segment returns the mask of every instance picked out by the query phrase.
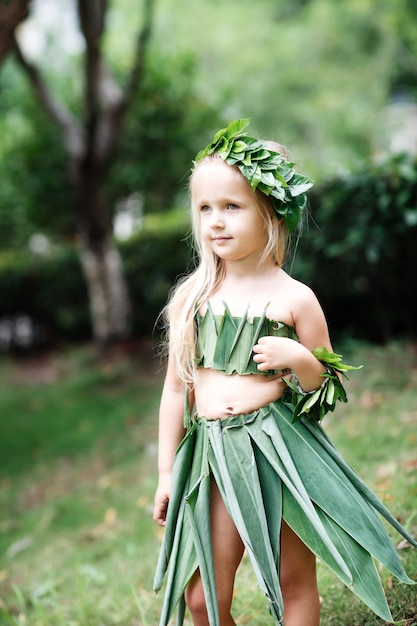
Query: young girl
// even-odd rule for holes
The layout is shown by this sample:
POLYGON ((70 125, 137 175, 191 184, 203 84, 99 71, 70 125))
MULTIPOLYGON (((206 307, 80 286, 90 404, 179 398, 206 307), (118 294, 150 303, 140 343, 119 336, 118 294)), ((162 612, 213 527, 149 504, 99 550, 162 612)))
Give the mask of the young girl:
POLYGON ((275 623, 287 626, 318 626, 320 606, 316 580, 316 556, 331 568, 345 584, 387 622, 392 619, 373 560, 374 556, 402 581, 410 583, 377 510, 415 547, 416 543, 337 453, 318 422, 338 399, 347 401, 340 379, 348 368, 333 352, 324 314, 313 292, 282 270, 288 237, 300 221, 311 181, 295 172, 282 145, 250 138, 243 131, 250 120, 237 120, 218 133, 211 144, 197 156, 190 183, 194 235, 200 263, 195 271, 178 285, 166 310, 169 324, 169 359, 160 408, 159 449, 159 480, 155 498, 154 519, 166 529, 153 587, 159 590, 168 569, 164 603, 160 624, 165 626, 178 606, 177 624, 183 623, 186 602, 195 626, 228 626, 234 624, 231 611, 235 573, 246 549, 275 623))

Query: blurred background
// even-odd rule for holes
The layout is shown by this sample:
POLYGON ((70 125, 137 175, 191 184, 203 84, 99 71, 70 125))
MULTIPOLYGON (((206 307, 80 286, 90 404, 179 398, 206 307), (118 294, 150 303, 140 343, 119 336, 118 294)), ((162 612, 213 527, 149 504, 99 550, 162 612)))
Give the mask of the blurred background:
MULTIPOLYGON (((161 329, 157 318, 177 277, 194 267, 189 240, 187 181, 193 156, 211 140, 213 133, 233 119, 251 117, 250 133, 285 143, 299 170, 315 180, 302 237, 296 242, 285 269, 314 288, 327 315, 334 343, 376 367, 375 391, 352 390, 359 413, 382 409, 382 383, 394 375, 400 392, 416 384, 417 104, 417 4, 412 0, 197 0, 3 0, 0 4, 0 482, 5 513, 0 524, 0 624, 150 624, 148 587, 158 537, 149 520, 154 477, 157 406, 164 368, 157 355, 161 329), (96 620, 97 599, 88 584, 100 591, 114 581, 112 571, 128 564, 131 588, 108 598, 96 620), (71 578, 85 600, 64 611, 62 590, 71 578), (138 552, 139 538, 150 535, 148 553, 138 552), (132 598, 127 618, 123 613, 122 595, 132 598), (134 564, 144 562, 139 582, 134 564), (111 554, 104 570, 97 566, 111 554)), ((414 400, 403 409, 406 433, 383 428, 403 443, 381 445, 381 454, 392 456, 393 444, 414 468, 416 409, 414 400)), ((404 492, 404 502, 416 486, 411 478, 404 492)))
POLYGON ((175 278, 191 265, 191 254, 183 238, 187 230, 187 180, 192 158, 211 139, 213 132, 235 118, 252 117, 251 132, 286 143, 299 169, 317 182, 311 197, 311 216, 291 271, 317 289, 334 331, 383 341, 398 333, 415 334, 415 274, 412 252, 417 226, 416 189, 417 117, 417 9, 411 0, 375 2, 365 0, 333 2, 324 0, 196 1, 190 9, 189 3, 169 0, 96 2, 36 0, 26 2, 14 0, 2 8, 0 192, 0 349, 4 351, 63 340, 96 340, 103 343, 125 336, 149 336, 175 278))

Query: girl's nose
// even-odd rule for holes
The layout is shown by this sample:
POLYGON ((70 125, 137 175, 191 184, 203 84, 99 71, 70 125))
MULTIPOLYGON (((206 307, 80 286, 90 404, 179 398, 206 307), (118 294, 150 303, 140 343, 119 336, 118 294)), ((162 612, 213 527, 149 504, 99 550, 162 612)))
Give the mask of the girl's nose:
POLYGON ((211 217, 211 226, 214 228, 223 228, 224 226, 224 222, 222 216, 219 211, 213 210, 211 217))

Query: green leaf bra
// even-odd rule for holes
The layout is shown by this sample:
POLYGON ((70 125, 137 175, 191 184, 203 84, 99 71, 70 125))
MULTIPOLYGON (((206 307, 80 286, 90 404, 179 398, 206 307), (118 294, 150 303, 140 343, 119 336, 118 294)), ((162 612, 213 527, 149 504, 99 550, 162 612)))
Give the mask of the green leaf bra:
POLYGON ((267 376, 274 376, 284 370, 270 370, 263 372, 259 372, 257 365, 253 360, 253 348, 260 337, 267 336, 287 337, 299 341, 294 328, 282 322, 271 320, 266 317, 267 306, 261 316, 250 319, 248 316, 249 306, 242 317, 233 317, 226 303, 224 303, 224 313, 220 315, 215 315, 209 302, 207 302, 207 310, 204 316, 196 312, 197 338, 197 352, 196 363, 197 367, 208 368, 218 370, 228 375, 236 373, 241 375, 252 374, 263 374, 267 376))
POLYGON ((283 377, 291 370, 274 369, 260 372, 254 359, 253 347, 262 336, 286 337, 299 341, 294 328, 283 322, 272 320, 266 317, 267 305, 260 317, 248 318, 249 306, 242 317, 234 317, 225 301, 223 315, 215 314, 208 300, 206 313, 202 315, 196 310, 197 349, 196 364, 198 368, 209 368, 220 371, 228 375, 237 373, 241 375, 260 374, 267 376, 275 376, 281 373, 287 388, 282 400, 293 406, 293 421, 305 416, 320 422, 327 412, 334 410, 337 400, 347 402, 347 396, 338 374, 347 378, 346 371, 359 368, 342 363, 342 355, 331 353, 324 347, 315 348, 311 353, 327 368, 322 376, 324 381, 318 389, 308 392, 302 390, 294 373, 291 380, 283 377))

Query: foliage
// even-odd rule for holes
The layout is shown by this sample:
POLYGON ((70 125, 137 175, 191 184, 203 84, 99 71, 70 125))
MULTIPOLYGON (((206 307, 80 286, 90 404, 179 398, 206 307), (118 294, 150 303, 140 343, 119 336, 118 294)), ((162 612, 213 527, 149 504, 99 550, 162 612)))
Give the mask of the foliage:
MULTIPOLYGON (((0 624, 15 626, 24 623, 34 626, 116 626, 150 626, 157 623, 162 600, 152 592, 152 579, 162 532, 151 520, 152 499, 156 483, 157 410, 162 384, 159 362, 144 343, 132 351, 109 353, 105 359, 97 360, 91 345, 44 354, 35 359, 0 359, 0 375, 3 382, 0 398, 0 413, 9 417, 0 421, 1 494, 0 519, 0 624)), ((417 370, 413 345, 396 342, 383 347, 355 343, 339 346, 351 362, 364 363, 364 369, 352 376, 347 389, 350 401, 325 421, 325 426, 337 448, 415 536, 417 529, 415 390, 417 370)), ((322 564, 317 565, 324 624, 331 626, 382 626, 382 622, 357 600, 322 564)), ((249 561, 245 558, 238 573, 233 612, 238 624, 270 625, 271 621, 263 594, 259 591, 249 561)), ((404 626, 413 626, 417 613, 415 588, 393 582, 382 572, 393 616, 405 620, 404 626)), ((417 569, 417 551, 403 547, 399 552, 406 571, 412 574, 417 569)))
POLYGON ((87 295, 78 260, 74 251, 69 247, 63 247, 46 258, 27 253, 4 254, 0 256, 0 317, 15 325, 24 316, 33 321, 33 338, 28 344, 42 345, 63 336, 73 339, 90 336, 90 326, 87 295))
POLYGON ((0 129, 3 138, 0 149, 0 176, 2 183, 0 187, 0 248, 16 248, 27 244, 31 235, 38 230, 61 238, 73 232, 75 228, 71 194, 67 176, 66 159, 62 143, 57 140, 56 130, 33 99, 26 84, 16 72, 11 58, 2 69, 2 87, 0 102, 0 129))
MULTIPOLYGON (((377 147, 385 146, 389 140, 385 108, 398 91, 415 102, 417 87, 416 74, 417 40, 416 4, 411 0, 382 0, 376 4, 373 0, 313 0, 296 3, 292 0, 224 1, 211 2, 196 0, 191 11, 186 0, 164 0, 164 11, 157 24, 155 36, 162 50, 171 49, 174 32, 178 46, 194 49, 199 60, 202 90, 211 101, 221 89, 228 89, 226 120, 250 116, 258 135, 276 139, 288 146, 299 167, 318 181, 328 176, 355 166, 357 159, 367 156, 377 147)), ((216 127, 208 129, 207 140, 216 127)))
MULTIPOLYGON (((177 223, 174 229, 165 231, 161 229, 142 232, 138 237, 123 245, 121 249, 125 266, 125 271, 131 295, 134 323, 134 331, 140 336, 149 335, 155 328, 161 309, 165 304, 170 290, 177 279, 191 268, 191 251, 186 242, 186 223, 184 214, 181 222, 177 223)), ((163 215, 158 222, 163 223, 163 215)))
MULTIPOLYGON (((145 211, 166 210, 187 185, 184 176, 201 142, 201 135, 208 121, 217 118, 213 108, 201 101, 195 93, 196 68, 189 55, 173 55, 168 62, 155 52, 150 63, 142 91, 128 112, 117 158, 106 180, 107 193, 113 214, 116 210, 118 202, 135 193, 141 193, 145 211)), ((0 128, 5 139, 0 148, 0 248, 26 247, 31 235, 39 231, 56 240, 72 239, 76 230, 76 215, 73 208, 73 194, 70 188, 64 146, 57 139, 57 131, 32 97, 27 86, 20 78, 11 59, 2 70, 4 88, 0 102, 1 111, 0 128)))
MULTIPOLYGON (((261 134, 277 138, 289 145, 296 161, 320 182, 327 173, 351 166, 357 159, 388 140, 384 110, 392 95, 402 94, 412 98, 416 91, 416 8, 413 0, 379 1, 377 11, 372 0, 341 1, 317 0, 302 2, 261 0, 255 4, 247 1, 209 2, 198 0, 192 9, 182 0, 162 0, 155 20, 154 37, 142 94, 135 102, 126 122, 126 136, 120 147, 118 160, 107 182, 113 208, 118 200, 139 189, 145 196, 145 204, 152 209, 169 207, 172 189, 179 189, 192 157, 220 124, 213 109, 222 109, 225 118, 250 116, 261 134)), ((58 228, 59 234, 73 228, 74 217, 67 214, 69 201, 62 148, 54 130, 40 113, 10 58, 2 69, 1 111, 0 128, 3 139, 0 149, 0 224, 7 224, 15 246, 27 241, 27 231, 38 228, 37 219, 45 227, 58 228)), ((133 42, 141 17, 135 0, 120 0, 109 4, 108 26, 104 39, 106 59, 114 73, 122 75, 134 53, 133 42)), ((79 112, 81 85, 78 79, 80 61, 75 54, 70 59, 59 46, 59 33, 53 29, 46 38, 45 54, 59 60, 44 67, 48 77, 73 111, 79 112)))
POLYGON ((340 330, 357 336, 380 341, 396 335, 415 336, 415 321, 417 314, 417 304, 414 296, 417 286, 413 260, 417 230, 417 160, 405 155, 398 155, 379 164, 371 165, 350 176, 333 178, 314 190, 311 199, 312 225, 300 241, 297 271, 319 296, 328 315, 340 330))
POLYGON ((347 377, 346 371, 360 369, 361 366, 357 367, 346 364, 342 361, 343 355, 329 352, 325 346, 321 346, 313 349, 312 354, 326 367, 326 371, 321 375, 324 379, 319 389, 308 392, 303 391, 297 379, 283 379, 288 387, 282 399, 294 405, 293 414, 293 421, 296 422, 305 414, 312 420, 321 421, 328 412, 333 412, 337 405, 337 401, 346 402, 347 400, 345 389, 342 383, 342 376, 347 377))
POLYGON ((125 121, 125 127, 116 161, 111 169, 107 184, 111 204, 115 206, 117 202, 135 192, 141 194, 144 212, 165 211, 174 203, 175 198, 182 194, 187 186, 187 176, 192 160, 203 140, 206 126, 218 121, 218 114, 213 106, 203 101, 196 88, 197 66, 194 57, 188 53, 171 55, 168 60, 158 50, 154 50, 151 55, 143 85, 139 95, 134 101, 125 121))
MULTIPOLYGON (((87 338, 91 336, 87 294, 75 246, 59 246, 44 257, 27 252, 0 253, 0 318, 12 318, 21 314, 31 316, 38 326, 37 342, 42 343, 54 341, 61 337, 76 339, 87 338)), ((120 245, 127 280, 132 300, 134 333, 138 335, 150 335, 160 312, 167 298, 169 290, 179 275, 184 273, 190 261, 190 251, 184 241, 187 227, 185 215, 175 211, 171 216, 161 216, 149 222, 138 236, 120 245)))

